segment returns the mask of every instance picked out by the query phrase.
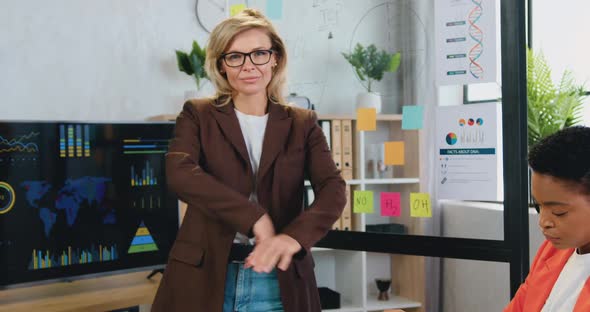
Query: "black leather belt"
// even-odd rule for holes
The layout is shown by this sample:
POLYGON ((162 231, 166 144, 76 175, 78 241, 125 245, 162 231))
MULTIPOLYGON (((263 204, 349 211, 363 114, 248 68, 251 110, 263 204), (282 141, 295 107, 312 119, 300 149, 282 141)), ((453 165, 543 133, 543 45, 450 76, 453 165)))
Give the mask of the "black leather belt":
POLYGON ((253 245, 239 244, 234 243, 232 245, 228 259, 228 262, 244 262, 245 260, 255 247, 253 245))

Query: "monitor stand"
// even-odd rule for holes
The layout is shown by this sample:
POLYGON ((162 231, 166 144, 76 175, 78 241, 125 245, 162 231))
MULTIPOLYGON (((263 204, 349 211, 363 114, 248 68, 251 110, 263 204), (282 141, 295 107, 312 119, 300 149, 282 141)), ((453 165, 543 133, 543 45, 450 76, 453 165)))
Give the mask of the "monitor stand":
POLYGON ((151 279, 152 277, 158 273, 164 274, 162 273, 164 273, 164 269, 163 268, 161 269, 156 269, 152 270, 152 271, 147 277, 147 279, 151 279))

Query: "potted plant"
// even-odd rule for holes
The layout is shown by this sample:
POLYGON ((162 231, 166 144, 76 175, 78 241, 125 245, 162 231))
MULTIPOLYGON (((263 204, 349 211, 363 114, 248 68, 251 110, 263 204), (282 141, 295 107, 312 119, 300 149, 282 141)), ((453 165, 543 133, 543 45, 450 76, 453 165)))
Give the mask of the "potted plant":
POLYGON ((553 82, 551 76, 551 69, 542 53, 534 53, 530 48, 527 52, 527 96, 528 102, 527 106, 528 118, 528 146, 531 147, 542 139, 562 129, 576 124, 580 122, 584 97, 585 97, 584 85, 577 85, 571 71, 565 70, 557 87, 553 82))
POLYGON ((384 73, 389 72, 394 72, 398 70, 401 60, 401 52, 391 54, 384 50, 378 51, 375 45, 372 44, 365 48, 358 42, 351 53, 341 53, 344 57, 354 68, 357 75, 361 81, 367 81, 366 88, 367 92, 357 95, 357 107, 371 107, 376 108, 378 114, 381 110, 381 98, 379 94, 372 92, 371 86, 374 81, 380 81, 383 77, 384 73))
MULTIPOLYGON (((205 47, 201 48, 197 42, 193 41, 192 45, 192 49, 190 53, 186 53, 180 50, 176 50, 176 56, 178 68, 180 71, 185 73, 188 75, 193 77, 196 83, 197 89, 196 93, 198 94, 201 90, 203 86, 204 81, 209 79, 206 72, 204 67, 205 65, 206 51, 205 47)), ((194 96, 190 96, 184 95, 188 98, 192 97, 196 97, 195 92, 190 92, 194 96)))
MULTIPOLYGON (((564 128, 572 126, 580 122, 582 117, 583 100, 585 96, 584 85, 577 85, 571 71, 565 70, 557 86, 553 83, 551 75, 551 69, 542 53, 534 53, 530 48, 527 52, 527 109, 528 147, 530 149, 534 145, 544 138, 564 128)), ((531 172, 529 167, 529 206, 534 208, 534 201, 531 194, 531 172)))

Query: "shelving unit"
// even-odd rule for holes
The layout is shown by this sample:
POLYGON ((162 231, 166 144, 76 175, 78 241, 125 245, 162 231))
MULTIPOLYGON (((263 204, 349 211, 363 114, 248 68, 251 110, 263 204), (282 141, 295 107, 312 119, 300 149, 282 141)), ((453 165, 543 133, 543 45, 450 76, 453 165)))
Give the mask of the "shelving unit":
MULTIPOLYGON (((402 115, 377 115, 377 130, 373 132, 356 132, 356 116, 319 115, 319 119, 326 120, 353 119, 353 132, 354 150, 353 161, 354 179, 345 181, 351 186, 351 199, 354 190, 374 190, 374 214, 353 214, 353 231, 364 232, 367 224, 400 223, 405 225, 409 234, 422 234, 421 220, 409 217, 409 196, 411 192, 420 192, 419 149, 419 131, 406 131, 401 129, 402 115), (366 164, 371 155, 366 152, 370 144, 381 144, 387 141, 405 141, 405 165, 389 169, 379 177, 369 176, 366 164), (379 202, 380 204, 379 192, 401 192, 402 217, 380 217, 379 202)), ((403 309, 408 312, 423 311, 424 293, 424 259, 420 257, 371 253, 362 251, 350 251, 325 248, 312 248, 315 261, 318 286, 333 289, 341 294, 341 308, 325 311, 350 312, 374 312, 392 309, 403 309), (377 301, 378 292, 374 278, 392 278, 392 285, 389 301, 377 301)))

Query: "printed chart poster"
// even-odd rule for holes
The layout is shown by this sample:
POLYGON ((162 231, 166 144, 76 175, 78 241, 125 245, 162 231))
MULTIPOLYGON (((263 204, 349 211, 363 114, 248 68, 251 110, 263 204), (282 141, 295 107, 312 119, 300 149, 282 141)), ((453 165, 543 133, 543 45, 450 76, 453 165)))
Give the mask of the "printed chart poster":
POLYGON ((438 188, 439 199, 477 200, 489 200, 493 201, 502 200, 503 196, 502 161, 502 145, 501 124, 499 119, 501 115, 501 106, 497 103, 487 103, 469 105, 438 107, 436 114, 436 139, 437 153, 436 184, 438 188))
POLYGON ((435 0, 435 34, 437 81, 437 85, 466 84, 492 82, 496 82, 498 77, 499 55, 497 50, 499 17, 498 12, 499 1, 495 0, 435 0))

